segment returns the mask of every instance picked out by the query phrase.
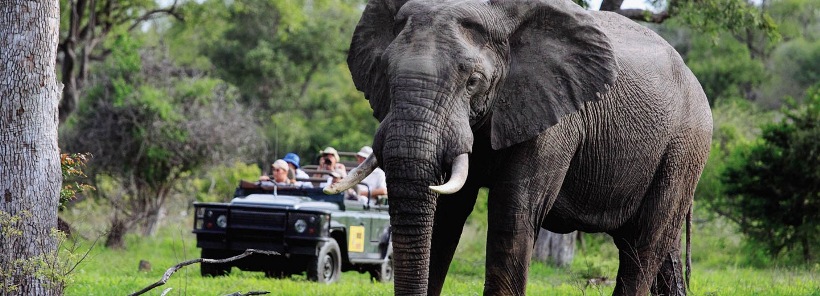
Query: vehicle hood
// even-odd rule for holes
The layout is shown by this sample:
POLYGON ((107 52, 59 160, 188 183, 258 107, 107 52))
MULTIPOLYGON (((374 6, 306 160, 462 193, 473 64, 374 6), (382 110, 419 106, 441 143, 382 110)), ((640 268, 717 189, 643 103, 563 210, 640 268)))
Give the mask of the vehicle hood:
POLYGON ((240 205, 263 206, 279 207, 297 210, 331 210, 338 211, 339 207, 337 204, 333 203, 314 200, 304 196, 283 195, 263 194, 251 194, 244 197, 236 197, 231 201, 231 205, 240 205))

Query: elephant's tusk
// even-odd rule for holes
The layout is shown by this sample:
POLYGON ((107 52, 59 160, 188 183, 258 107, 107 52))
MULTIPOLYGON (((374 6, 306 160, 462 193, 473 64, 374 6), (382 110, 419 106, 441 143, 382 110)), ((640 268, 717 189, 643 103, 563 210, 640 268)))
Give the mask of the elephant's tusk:
POLYGON ((452 194, 458 192, 464 185, 468 176, 469 162, 468 154, 464 153, 456 157, 453 162, 451 175, 447 183, 437 186, 429 186, 430 189, 440 194, 452 194))
POLYGON ((355 186, 375 170, 378 166, 378 162, 373 153, 358 166, 350 171, 343 179, 324 188, 323 192, 327 194, 337 194, 355 186))

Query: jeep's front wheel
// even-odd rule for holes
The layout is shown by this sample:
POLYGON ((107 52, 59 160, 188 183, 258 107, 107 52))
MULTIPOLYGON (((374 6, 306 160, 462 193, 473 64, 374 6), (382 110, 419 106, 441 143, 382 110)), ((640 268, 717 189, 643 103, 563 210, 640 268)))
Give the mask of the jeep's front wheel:
POLYGON ((323 243, 317 257, 311 259, 309 265, 308 264, 307 276, 309 280, 321 283, 332 283, 338 281, 341 273, 341 254, 337 243, 334 239, 330 239, 323 243))
MULTIPOLYGON (((223 263, 219 264, 215 263, 206 263, 202 262, 200 265, 201 276, 210 276, 214 277, 219 276, 223 276, 227 275, 230 271, 231 265, 223 263)), ((222 259, 231 257, 219 250, 209 249, 202 249, 201 254, 201 258, 210 259, 222 259)))
POLYGON ((382 264, 376 266, 370 270, 371 280, 384 283, 393 282, 393 269, 392 250, 392 246, 388 248, 386 253, 385 260, 382 264))

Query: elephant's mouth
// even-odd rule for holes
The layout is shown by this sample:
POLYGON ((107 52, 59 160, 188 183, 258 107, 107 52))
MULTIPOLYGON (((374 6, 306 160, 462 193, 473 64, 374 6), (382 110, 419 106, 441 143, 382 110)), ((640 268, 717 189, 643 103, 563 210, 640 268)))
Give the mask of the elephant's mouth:
MULTIPOLYGON (((440 194, 452 194, 458 192, 465 184, 468 176, 469 166, 469 156, 466 152, 455 157, 452 163, 450 178, 445 184, 439 185, 435 185, 428 187, 433 191, 440 194)), ((378 162, 375 155, 371 154, 367 159, 358 166, 350 171, 348 175, 340 181, 324 188, 323 191, 327 194, 337 194, 355 186, 364 179, 378 167, 378 162)))

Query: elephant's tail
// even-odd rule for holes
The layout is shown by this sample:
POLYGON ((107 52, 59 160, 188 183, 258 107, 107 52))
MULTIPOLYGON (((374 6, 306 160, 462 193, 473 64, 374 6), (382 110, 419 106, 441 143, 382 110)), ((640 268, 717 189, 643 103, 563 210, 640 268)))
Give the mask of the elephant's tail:
POLYGON ((692 213, 693 205, 691 202, 686 217, 686 260, 685 277, 686 289, 689 290, 690 288, 691 262, 691 239, 692 217, 692 213))

